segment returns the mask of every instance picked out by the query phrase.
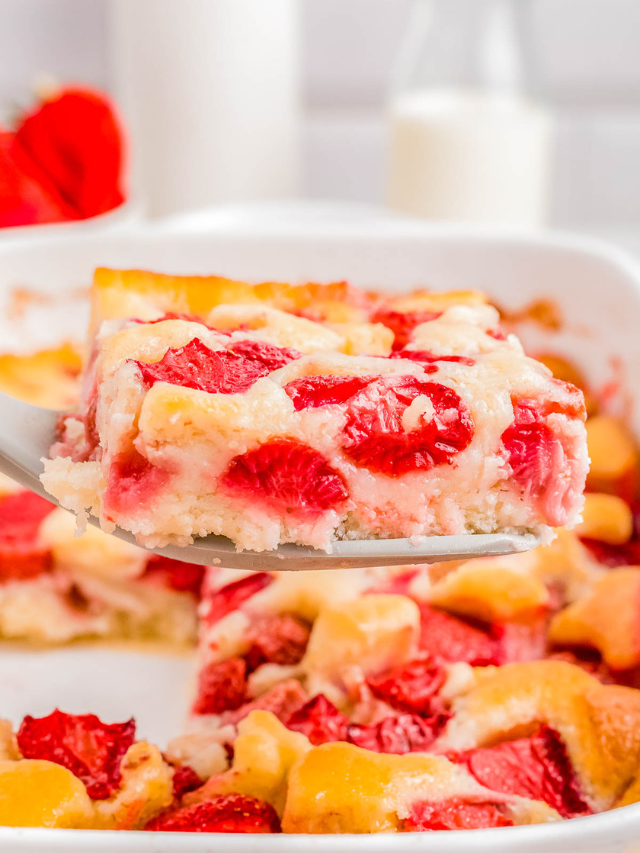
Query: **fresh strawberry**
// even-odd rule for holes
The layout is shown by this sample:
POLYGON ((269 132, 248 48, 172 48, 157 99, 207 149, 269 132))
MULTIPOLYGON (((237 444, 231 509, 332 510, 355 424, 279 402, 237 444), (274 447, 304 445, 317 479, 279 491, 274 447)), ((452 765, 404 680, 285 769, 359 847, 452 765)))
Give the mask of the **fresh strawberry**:
POLYGON ((420 648, 430 654, 438 662, 465 662, 475 666, 498 665, 503 662, 500 657, 500 648, 495 638, 487 631, 459 618, 432 608, 427 604, 420 605, 421 623, 420 648))
POLYGON ((416 377, 387 375, 378 378, 352 397, 347 403, 347 420, 344 430, 343 446, 347 455, 359 465, 389 475, 400 475, 412 471, 429 469, 438 465, 450 463, 455 455, 469 445, 474 433, 474 426, 468 408, 456 392, 443 385, 422 380, 416 377), (402 421, 403 412, 419 397, 424 397, 426 413, 417 428, 406 433, 402 421))
POLYGON ((284 386, 284 390, 292 400, 296 411, 333 404, 343 403, 365 387, 372 381, 374 377, 360 376, 322 376, 302 377, 292 381, 284 386))
POLYGON ((372 323, 381 323, 392 330, 394 334, 393 350, 403 349, 408 344, 416 327, 421 324, 432 321, 441 316, 442 312, 424 310, 411 312, 400 312, 385 308, 377 311, 371 318, 372 323))
POLYGON ((309 626, 298 617, 289 613, 284 613, 260 619, 249 628, 249 638, 251 645, 248 651, 244 656, 248 672, 252 672, 259 666, 265 663, 273 663, 281 665, 293 665, 298 663, 304 655, 309 638, 310 630, 309 626))
POLYGON ((347 739, 350 743, 368 750, 381 753, 403 754, 428 750, 435 740, 447 719, 446 715, 440 715, 427 721, 416 715, 407 714, 396 717, 389 717, 376 724, 365 725, 349 724, 347 734, 347 739))
POLYGON ((514 407, 515 422, 502 434, 502 440, 512 471, 513 477, 522 488, 527 496, 539 497, 553 486, 553 481, 557 476, 558 462, 562 460, 564 453, 562 446, 533 404, 522 402, 514 407))
POLYGON ((425 717, 441 712, 442 706, 436 696, 446 680, 446 672, 431 659, 417 661, 390 669, 375 676, 367 678, 367 684, 374 696, 399 710, 425 717))
POLYGON ((185 794, 195 790, 203 785, 203 781, 189 765, 182 765, 175 768, 172 781, 174 798, 178 800, 182 798, 185 794))
POLYGON ((50 551, 40 545, 38 541, 40 525, 54 509, 54 505, 31 492, 23 490, 0 497, 0 580, 23 579, 34 577, 51 568, 52 556, 50 551))
POLYGON ((76 217, 74 211, 68 208, 55 189, 40 172, 30 158, 17 148, 14 135, 0 129, 0 228, 68 221, 76 217))
POLYGON ((146 565, 143 577, 157 579, 170 588, 180 592, 189 592, 198 599, 200 596, 205 570, 203 566, 171 559, 160 555, 151 555, 146 565))
POLYGON ((247 339, 233 342, 227 347, 230 351, 247 359, 264 368, 266 374, 283 367, 292 361, 302 357, 303 353, 293 349, 284 347, 279 347, 268 342, 251 340, 247 339))
POLYGON ((22 121, 15 134, 16 147, 30 160, 55 188, 66 204, 75 211, 77 217, 84 218, 103 213, 120 205, 124 199, 121 185, 123 166, 123 138, 112 105, 104 95, 87 89, 70 88, 42 103, 22 121))
POLYGON ((145 831, 180 832, 243 833, 277 833, 281 831, 279 818, 271 805, 259 799, 235 793, 216 796, 199 803, 176 810, 166 811, 150 821, 145 827, 145 831))
POLYGON ((290 679, 276 684, 269 690, 254 700, 246 703, 236 710, 226 713, 223 722, 235 725, 253 711, 258 710, 268 711, 272 713, 282 722, 286 724, 294 712, 303 706, 308 700, 308 695, 297 680, 290 679))
POLYGON ((303 706, 292 714, 286 722, 286 726, 307 736, 314 746, 318 746, 324 743, 336 741, 343 741, 347 739, 348 720, 347 716, 338 710, 322 693, 313 698, 303 706))
POLYGON ((103 509, 106 517, 110 517, 110 513, 136 512, 140 507, 149 505, 158 491, 165 487, 171 475, 166 469, 155 466, 133 447, 129 450, 119 453, 112 459, 106 488, 103 499, 103 509))
POLYGON ((545 802, 565 817, 590 814, 591 810, 581 797, 566 749, 558 733, 547 726, 543 726, 533 736, 503 743, 487 748, 476 749, 461 755, 458 759, 465 764, 474 777, 484 786, 501 793, 513 794, 545 802))
POLYGON ((224 586, 212 593, 207 599, 207 608, 205 613, 204 620, 209 627, 239 607, 253 596, 267 587, 273 582, 273 577, 265 572, 255 572, 224 586))
POLYGON ((245 392, 261 377, 269 372, 260 362, 249 360, 234 352, 225 350, 213 351, 200 340, 195 338, 182 348, 168 350, 161 361, 149 364, 138 361, 134 362, 138 367, 146 384, 150 387, 159 381, 212 393, 231 394, 245 392))
POLYGON ((513 826, 513 821, 506 817, 495 804, 466 802, 458 798, 453 798, 438 802, 414 803, 411 808, 409 818, 404 821, 404 831, 465 830, 487 828, 513 826))
POLYGON ((199 715, 208 714, 218 714, 239 708, 246 700, 246 663, 242 658, 232 657, 218 662, 213 662, 203 667, 199 674, 197 696, 192 708, 192 712, 199 715))
POLYGON ((47 760, 61 765, 69 770, 85 784, 87 792, 92 799, 106 799, 116 790, 121 780, 120 764, 123 757, 135 740, 135 723, 133 719, 123 723, 104 724, 94 714, 80 715, 70 715, 57 710, 43 718, 24 717, 17 734, 18 746, 24 758, 47 760))
POLYGON ((348 493, 342 476, 332 468, 321 454, 309 446, 291 439, 277 439, 264 444, 256 449, 234 459, 222 481, 227 488, 247 492, 254 497, 277 505, 286 510, 298 510, 316 513, 336 507, 347 499, 348 493))

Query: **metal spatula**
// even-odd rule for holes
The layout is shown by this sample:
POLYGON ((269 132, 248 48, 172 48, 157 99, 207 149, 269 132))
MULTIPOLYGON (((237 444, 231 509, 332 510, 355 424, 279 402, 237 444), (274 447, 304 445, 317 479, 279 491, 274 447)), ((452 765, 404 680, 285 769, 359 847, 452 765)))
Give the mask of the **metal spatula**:
MULTIPOLYGON (((533 534, 518 535, 497 533, 470 535, 420 537, 416 542, 406 539, 360 540, 334 542, 331 553, 311 548, 287 544, 271 551, 257 553, 249 551, 237 552, 232 541, 222 536, 210 536, 197 540, 190 547, 167 546, 152 552, 175 559, 203 565, 220 565, 231 568, 278 571, 332 569, 428 563, 509 554, 530 550, 540 542, 533 534)), ((53 503, 58 503, 44 489, 38 478, 44 468, 41 459, 49 454, 59 413, 28 404, 0 393, 0 471, 53 503)), ((135 545, 135 536, 117 527, 113 535, 135 545)), ((92 518, 91 523, 98 525, 98 519, 92 518)))

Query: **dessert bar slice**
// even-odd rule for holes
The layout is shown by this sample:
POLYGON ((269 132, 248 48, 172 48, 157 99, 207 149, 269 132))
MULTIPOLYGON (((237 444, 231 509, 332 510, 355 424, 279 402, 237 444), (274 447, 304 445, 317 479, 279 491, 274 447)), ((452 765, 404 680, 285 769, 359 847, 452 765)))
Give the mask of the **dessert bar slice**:
POLYGON ((525 355, 517 337, 500 333, 498 312, 478 294, 416 294, 401 299, 369 294, 344 285, 260 285, 101 270, 94 286, 94 340, 79 413, 65 417, 42 479, 45 486, 63 505, 79 514, 94 513, 108 532, 117 525, 134 533, 143 546, 184 545, 210 533, 226 535, 241 549, 270 550, 287 541, 329 550, 335 539, 395 538, 449 534, 533 531, 548 539, 551 527, 574 524, 579 517, 587 468, 584 398, 579 389, 553 378, 548 368, 525 355))

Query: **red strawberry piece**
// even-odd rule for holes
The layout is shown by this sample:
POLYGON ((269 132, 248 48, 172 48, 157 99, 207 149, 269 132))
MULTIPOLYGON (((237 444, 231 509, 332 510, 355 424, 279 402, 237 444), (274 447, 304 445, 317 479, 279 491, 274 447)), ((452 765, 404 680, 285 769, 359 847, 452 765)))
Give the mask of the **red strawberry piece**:
POLYGON ((253 711, 258 710, 268 711, 274 714, 283 723, 290 719, 291 715, 308 701, 308 694, 294 678, 277 684, 258 698, 241 706, 238 710, 230 712, 224 716, 223 723, 235 725, 253 711))
POLYGON ((24 717, 17 734, 18 745, 23 758, 47 760, 66 767, 86 785, 87 792, 92 799, 107 799, 117 788, 121 780, 120 764, 123 757, 135 740, 135 723, 133 719, 123 723, 104 724, 94 714, 80 715, 70 715, 57 710, 43 718, 24 717))
POLYGON ((193 769, 187 765, 182 765, 175 768, 172 782, 173 786, 173 795, 178 800, 187 793, 193 791, 202 786, 203 782, 193 769))
POLYGON ((591 810, 580 795, 573 770, 564 745, 557 732, 543 725, 532 737, 501 743, 493 747, 473 750, 458 757, 481 784, 500 793, 513 794, 545 802, 565 817, 590 814, 591 810))
POLYGON ((171 559, 160 555, 152 555, 148 561, 145 568, 144 577, 158 580, 166 586, 179 592, 189 592, 198 599, 200 596, 205 570, 203 566, 171 559))
MULTIPOLYGON (((203 321, 203 319, 197 315, 183 312, 166 312, 163 316, 153 320, 144 320, 135 318, 131 318, 130 322, 149 325, 172 320, 181 320, 183 321, 197 323, 201 325, 206 325, 203 321)), ((219 334, 225 336, 229 336, 226 332, 218 330, 214 330, 219 334)), ((213 328, 208 326, 207 326, 207 328, 213 328)))
POLYGON ((23 579, 34 577, 50 569, 52 564, 51 551, 43 547, 38 542, 40 526, 44 520, 54 509, 53 504, 31 492, 25 490, 0 497, 0 580, 23 579))
POLYGON ((446 680, 446 672, 432 659, 417 661, 390 669, 376 676, 367 678, 367 684, 375 697, 400 710, 426 717, 440 712, 442 707, 436 696, 446 680))
POLYGON ((365 387, 372 381, 374 377, 348 376, 309 376, 293 380, 284 386, 284 390, 292 400, 296 411, 328 405, 343 403, 365 387))
POLYGON ((368 750, 380 753, 403 754, 428 750, 433 743, 447 719, 446 715, 441 715, 431 720, 425 720, 416 715, 408 714, 395 717, 389 717, 376 724, 365 725, 349 724, 347 734, 348 742, 368 750))
POLYGON ((36 165, 16 145, 14 135, 0 130, 0 227, 11 227, 68 221, 76 218, 74 211, 68 208, 55 189, 39 171, 36 165))
POLYGON ((502 440, 515 481, 522 487, 526 496, 539 497, 552 487, 558 471, 562 464, 564 456, 562 445, 533 405, 523 401, 514 407, 515 422, 502 434, 502 440))
POLYGON ((251 361, 231 351, 226 350, 216 351, 212 350, 196 337, 189 343, 180 349, 169 349, 161 361, 151 364, 135 361, 148 387, 159 381, 212 393, 232 394, 245 392, 261 377, 269 373, 263 365, 255 361, 251 361))
POLYGON ((469 357, 450 355, 435 355, 429 351, 404 349, 392 352, 389 357, 392 359, 406 359, 423 364, 427 373, 433 372, 437 372, 437 367, 435 366, 437 362, 445 362, 458 363, 464 366, 475 366, 475 360, 469 357))
POLYGON ((229 350, 263 367, 266 374, 283 367, 292 361, 302 357, 303 353, 290 348, 280 347, 267 342, 250 340, 233 341, 229 346, 229 350))
POLYGON ((465 662, 474 666, 497 665, 502 663, 499 646, 494 637, 487 631, 457 617, 424 605, 420 605, 421 623, 420 648, 430 654, 435 660, 443 662, 465 662))
POLYGON ((192 708, 193 714, 217 714, 237 709, 246 701, 246 665, 244 659, 237 657, 232 657, 221 661, 210 663, 202 668, 199 674, 197 696, 192 708))
POLYGON ((284 613, 261 619, 253 625, 249 634, 251 645, 244 657, 247 664, 247 671, 251 672, 264 663, 271 663, 288 666, 299 663, 304 655, 309 638, 310 630, 309 626, 294 614, 284 613))
POLYGON ((495 638, 497 649, 496 655, 501 664, 516 662, 530 661, 543 659, 546 655, 547 647, 547 635, 548 623, 546 610, 541 615, 526 622, 510 622, 502 624, 493 624, 490 634, 495 638))
POLYGON ((200 803, 175 810, 164 812, 145 825, 145 831, 182 832, 253 833, 277 833, 281 831, 279 818, 271 805, 261 800, 239 794, 232 793, 213 797, 200 803))
POLYGON ((210 626, 241 606, 253 596, 267 587, 272 583, 274 578, 266 572, 258 572, 246 576, 235 582, 228 584, 212 593, 208 599, 205 621, 210 626))
POLYGON ((111 461, 107 485, 103 500, 103 507, 106 517, 110 513, 136 513, 140 508, 150 506, 156 494, 166 486, 171 474, 165 469, 155 466, 132 447, 130 450, 119 453, 111 461))
POLYGON ((505 816, 495 804, 487 803, 474 803, 466 802, 458 798, 452 798, 441 802, 427 803, 416 803, 412 805, 409 818, 404 821, 404 830, 413 831, 464 830, 513 826, 513 821, 505 816))
POLYGON ((342 476, 332 468, 324 457, 311 447, 291 439, 279 439, 264 444, 254 450, 233 459, 222 481, 227 488, 241 490, 288 510, 300 510, 312 512, 319 512, 336 507, 347 499, 348 493, 342 476))
POLYGON ((343 444, 346 454, 359 465, 392 476, 418 470, 426 470, 441 464, 451 463, 454 456, 470 444, 474 431, 474 425, 466 405, 455 391, 443 385, 422 380, 416 377, 387 375, 378 378, 349 400, 343 444), (432 416, 422 419, 422 425, 408 433, 404 431, 401 417, 414 400, 421 396, 425 398, 425 402, 432 411, 432 416))
POLYGON ((421 324, 432 321, 441 316, 442 312, 424 310, 411 312, 400 312, 384 308, 377 311, 371 318, 372 323, 381 323, 392 330, 394 334, 393 350, 403 349, 409 342, 416 327, 421 324))
POLYGON ((628 542, 621 545, 613 545, 593 539, 587 538, 582 538, 581 540, 598 562, 609 568, 615 568, 632 565, 640 565, 640 540, 634 538, 628 542))
POLYGON ((122 136, 112 105, 103 94, 85 89, 67 89, 37 107, 35 111, 25 118, 16 132, 16 144, 56 189, 66 204, 75 211, 80 219, 103 213, 120 205, 124 199, 121 185, 123 165, 123 143, 122 136))
POLYGON ((292 714, 285 724, 288 728, 301 733, 308 737, 314 746, 318 746, 324 743, 336 741, 343 741, 347 739, 348 720, 347 716, 338 710, 322 693, 312 699, 292 714))

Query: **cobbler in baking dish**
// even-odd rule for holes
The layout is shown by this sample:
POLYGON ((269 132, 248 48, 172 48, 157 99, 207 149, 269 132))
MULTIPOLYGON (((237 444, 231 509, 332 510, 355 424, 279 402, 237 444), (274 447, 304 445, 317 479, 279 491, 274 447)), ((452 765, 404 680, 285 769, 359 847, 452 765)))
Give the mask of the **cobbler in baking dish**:
MULTIPOLYGON (((582 522, 572 531, 561 529, 552 544, 517 556, 416 567, 309 573, 252 573, 210 568, 202 585, 198 666, 186 729, 162 750, 137 737, 133 720, 106 724, 91 714, 77 716, 57 711, 44 718, 26 717, 14 733, 7 723, 0 731, 0 824, 181 832, 287 833, 396 832, 485 828, 554 822, 592 814, 640 801, 640 638, 638 627, 640 536, 637 511, 638 457, 636 445, 624 425, 598 408, 597 395, 589 394, 587 430, 591 466, 582 522)), ((551 365, 562 376, 563 363, 551 365)))
POLYGON ((575 386, 554 378, 546 367, 525 355, 516 336, 501 333, 498 313, 481 293, 415 293, 400 299, 370 294, 342 284, 322 285, 248 284, 215 278, 175 277, 98 269, 93 288, 93 342, 79 413, 65 417, 42 479, 48 491, 82 518, 93 512, 107 532, 117 525, 134 533, 142 545, 187 544, 210 533, 227 535, 239 549, 270 550, 287 541, 329 550, 336 539, 393 538, 448 534, 534 531, 548 542, 553 527, 574 524, 579 518, 587 466, 584 396, 575 386))

